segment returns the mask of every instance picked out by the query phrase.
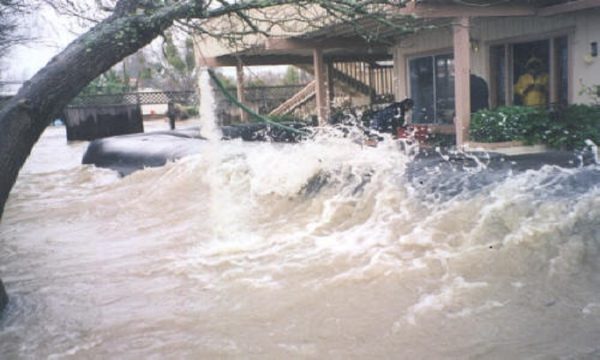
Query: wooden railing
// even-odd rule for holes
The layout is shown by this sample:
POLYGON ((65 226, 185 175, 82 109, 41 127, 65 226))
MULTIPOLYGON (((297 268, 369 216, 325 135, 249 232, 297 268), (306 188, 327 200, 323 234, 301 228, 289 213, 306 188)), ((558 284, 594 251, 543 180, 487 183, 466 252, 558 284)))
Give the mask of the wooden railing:
MULTIPOLYGON (((244 89, 245 95, 245 102, 252 105, 254 107, 262 114, 267 114, 300 91, 305 88, 306 84, 298 84, 296 85, 285 85, 263 86, 257 86, 247 87, 244 89)), ((229 88, 228 91, 232 94, 236 95, 236 88, 229 88)))
POLYGON ((366 95, 371 96, 372 102, 376 103, 381 102, 388 102, 393 100, 394 89, 393 78, 393 66, 380 66, 376 64, 361 62, 354 62, 350 63, 333 63, 334 73, 334 79, 344 82, 366 95))

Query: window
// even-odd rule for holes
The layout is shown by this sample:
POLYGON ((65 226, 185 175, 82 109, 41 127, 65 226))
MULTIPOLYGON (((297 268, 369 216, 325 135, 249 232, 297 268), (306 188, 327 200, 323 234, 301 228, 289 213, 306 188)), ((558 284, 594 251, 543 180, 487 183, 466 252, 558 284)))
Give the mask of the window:
POLYGON ((569 91, 568 70, 568 42, 566 36, 556 38, 525 42, 498 45, 490 47, 490 53, 492 102, 493 106, 510 105, 546 106, 551 103, 561 102, 567 103, 569 91))
POLYGON ((453 55, 449 54, 438 55, 415 58, 409 61, 410 85, 410 89, 411 97, 415 102, 412 118, 412 123, 424 124, 425 123, 438 123, 451 124, 454 112, 454 64, 453 55))
POLYGON ((555 100, 562 104, 568 103, 569 86, 568 51, 568 38, 564 36, 555 39, 554 41, 555 73, 557 92, 557 97, 555 100))
POLYGON ((550 59, 549 55, 550 47, 550 43, 547 39, 541 41, 513 44, 513 104, 517 105, 538 106, 544 106, 548 104, 549 100, 549 77, 550 59))
POLYGON ((507 83, 507 47, 503 45, 501 46, 493 46, 490 50, 491 63, 492 75, 491 73, 492 90, 491 99, 492 103, 498 106, 506 105, 507 91, 506 83, 507 83))

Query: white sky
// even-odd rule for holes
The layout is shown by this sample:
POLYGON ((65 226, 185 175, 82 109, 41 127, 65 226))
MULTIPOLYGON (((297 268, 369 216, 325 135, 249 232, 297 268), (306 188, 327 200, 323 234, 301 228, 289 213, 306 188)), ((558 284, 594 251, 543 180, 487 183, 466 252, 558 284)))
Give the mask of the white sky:
POLYGON ((20 29, 27 35, 35 39, 35 40, 27 44, 14 47, 10 52, 3 60, 3 70, 1 74, 2 80, 24 81, 30 78, 55 55, 67 46, 77 35, 73 33, 73 29, 79 29, 78 31, 83 32, 84 30, 68 17, 59 15, 52 9, 43 5, 40 9, 32 14, 25 15, 20 20, 20 29))
MULTIPOLYGON (((0 76, 0 80, 9 81, 24 81, 29 79, 51 59, 69 44, 78 35, 74 32, 82 33, 86 31, 71 18, 57 13, 47 6, 43 6, 40 10, 21 19, 22 24, 21 28, 31 33, 27 34, 34 37, 35 41, 23 46, 14 47, 6 57, 2 60, 0 76)), ((276 72, 284 72, 288 66, 263 66, 246 69, 247 76, 265 71, 276 72)), ((228 75, 235 76, 235 67, 226 67, 221 70, 228 75)))

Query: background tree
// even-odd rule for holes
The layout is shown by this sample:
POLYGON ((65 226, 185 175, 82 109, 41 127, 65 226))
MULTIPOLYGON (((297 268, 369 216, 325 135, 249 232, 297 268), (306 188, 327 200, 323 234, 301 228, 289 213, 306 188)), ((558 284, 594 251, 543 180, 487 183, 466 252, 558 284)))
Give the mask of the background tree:
POLYGON ((295 85, 300 84, 300 69, 297 68, 293 66, 288 66, 282 81, 283 85, 295 85))
POLYGON ((168 30, 160 38, 125 59, 97 78, 82 91, 79 95, 110 94, 131 91, 137 91, 147 88, 175 91, 194 91, 197 80, 197 70, 195 64, 194 46, 192 37, 190 34, 168 30))
POLYGON ((28 38, 17 31, 18 24, 17 23, 17 16, 25 13, 28 9, 23 0, 0 0, 0 57, 5 56, 10 48, 27 40, 28 38))
MULTIPOLYGON (((33 10, 33 6, 30 4, 25 4, 24 0, 0 0, 0 79, 4 78, 3 73, 7 70, 4 61, 12 48, 17 45, 27 42, 30 38, 21 31, 19 31, 18 17, 19 17, 33 10)), ((2 81, 0 81, 0 91, 4 90, 2 81)))
POLYGON ((115 69, 111 69, 98 77, 91 82, 83 89, 79 95, 87 96, 90 95, 94 95, 117 94, 127 92, 132 90, 130 86, 128 77, 118 73, 115 69))
POLYGON ((188 35, 183 42, 183 46, 178 46, 173 32, 167 32, 164 36, 164 40, 161 48, 162 50, 161 56, 156 59, 155 67, 163 80, 162 88, 172 90, 194 90, 196 82, 196 71, 194 49, 194 45, 192 37, 188 35))

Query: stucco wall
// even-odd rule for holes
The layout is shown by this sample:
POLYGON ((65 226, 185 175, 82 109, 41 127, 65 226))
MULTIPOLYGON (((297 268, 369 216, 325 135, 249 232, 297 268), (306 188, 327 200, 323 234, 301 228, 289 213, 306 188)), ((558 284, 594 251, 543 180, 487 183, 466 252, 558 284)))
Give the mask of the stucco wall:
POLYGON ((586 103, 590 101, 589 97, 580 93, 582 86, 600 85, 600 55, 594 58, 590 56, 591 49, 590 42, 596 42, 600 45, 600 10, 594 11, 578 16, 576 33, 572 40, 572 57, 574 66, 573 77, 573 100, 577 103, 586 103))
MULTIPOLYGON (((471 37, 477 45, 471 49, 471 71, 489 81, 489 46, 496 43, 525 41, 544 38, 552 35, 569 34, 570 60, 572 66, 570 96, 571 102, 584 103, 591 101, 586 96, 579 94, 583 84, 588 85, 600 85, 600 57, 590 58, 590 43, 594 41, 600 43, 600 9, 573 14, 543 18, 539 17, 533 18, 529 17, 481 18, 472 20, 471 37)), ((408 93, 407 70, 407 59, 416 56, 435 53, 452 53, 452 26, 447 26, 425 31, 400 39, 393 49, 395 70, 396 99, 406 98, 408 93)))

